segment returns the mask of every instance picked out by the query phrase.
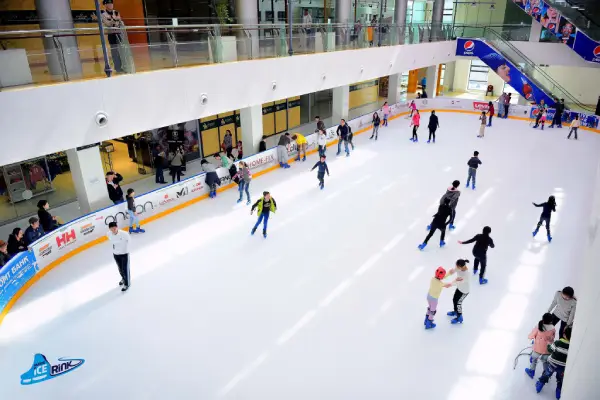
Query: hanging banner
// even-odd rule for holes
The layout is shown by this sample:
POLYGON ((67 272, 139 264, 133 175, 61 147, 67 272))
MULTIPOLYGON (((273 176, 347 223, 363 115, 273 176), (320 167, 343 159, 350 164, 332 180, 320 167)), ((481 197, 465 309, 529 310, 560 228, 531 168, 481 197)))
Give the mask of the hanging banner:
POLYGON ((582 32, 578 30, 576 37, 573 49, 584 59, 589 62, 600 63, 600 42, 593 40, 586 35, 582 32))
POLYGON ((556 35, 558 31, 561 16, 558 10, 542 0, 513 0, 514 3, 539 22, 546 28, 556 35))
MULTIPOLYGON (((567 110, 563 113, 561 119, 563 123, 568 124, 578 115, 582 127, 597 128, 599 124, 599 120, 598 116, 590 114, 579 112, 567 110)), ((531 106, 530 118, 535 119, 539 112, 538 106, 531 106)), ((547 121, 551 121, 554 117, 556 110, 553 108, 548 108, 547 113, 547 121)))
POLYGON ((457 50, 456 55, 461 56, 478 57, 508 84, 523 96, 527 101, 538 103, 542 100, 549 105, 554 105, 554 100, 532 81, 519 70, 516 66, 506 59, 498 52, 485 42, 477 39, 469 39, 457 38, 457 50))

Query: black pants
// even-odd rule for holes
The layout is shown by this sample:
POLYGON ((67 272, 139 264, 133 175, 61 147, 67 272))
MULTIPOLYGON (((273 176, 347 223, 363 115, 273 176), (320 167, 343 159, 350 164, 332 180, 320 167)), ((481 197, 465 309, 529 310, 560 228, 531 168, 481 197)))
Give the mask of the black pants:
POLYGON ((433 141, 435 141, 436 137, 435 135, 436 129, 429 128, 429 141, 431 141, 433 137, 433 141))
POLYGON ((179 182, 181 178, 181 174, 182 168, 181 166, 171 166, 172 183, 176 183, 175 182, 177 178, 177 182, 179 182))
POLYGON ((164 176, 164 171, 162 167, 162 166, 156 168, 156 177, 155 182, 158 183, 165 183, 164 176))
POLYGON ((510 104, 505 104, 505 114, 504 118, 507 118, 509 114, 509 112, 510 104))
POLYGON ((481 280, 485 277, 485 273, 487 265, 487 256, 485 255, 478 255, 474 253, 473 252, 474 260, 474 271, 478 271, 480 263, 481 265, 480 273, 479 276, 481 280))
POLYGON ((120 34, 112 33, 107 35, 110 46, 114 67, 117 72, 123 72, 121 59, 119 51, 119 44, 120 34))
POLYGON ((437 224, 436 222, 432 222, 429 232, 424 241, 426 245, 435 232, 435 231, 439 229, 441 233, 440 238, 441 241, 444 241, 446 232, 446 225, 442 223, 443 224, 437 224))
POLYGON ((119 273, 125 286, 130 286, 129 261, 129 254, 124 254, 120 255, 118 254, 114 254, 114 258, 116 262, 118 267, 119 273))
POLYGON ((454 310, 457 315, 458 316, 462 315, 462 304, 464 300, 468 295, 468 293, 463 293, 458 289, 457 288, 454 294, 453 299, 454 310))
POLYGON ((324 173, 319 172, 317 176, 321 186, 324 186, 324 179, 325 173, 323 172, 324 173))
POLYGON ((454 225, 454 223, 456 215, 456 210, 454 209, 452 209, 451 217, 449 223, 449 225, 454 225))
POLYGON ((577 141, 578 137, 577 132, 578 132, 578 128, 576 127, 572 127, 570 130, 569 134, 567 138, 570 139, 571 135, 574 133, 575 138, 577 141))
POLYGON ((562 125, 561 117, 560 113, 557 112, 556 111, 553 119, 551 127, 552 126, 556 126, 554 125, 561 127, 562 125))
POLYGON ((233 147, 231 146, 229 147, 227 147, 226 150, 227 157, 230 158, 232 157, 232 153, 233 147))
POLYGON ((417 132, 418 126, 414 125, 416 126, 413 126, 413 130, 412 137, 414 140, 418 140, 418 137, 417 132))
POLYGON ((560 338, 564 337, 563 336, 564 331, 567 326, 567 322, 563 321, 558 317, 554 314, 552 314, 552 319, 553 317, 552 324, 556 326, 560 320, 559 337, 560 338))
POLYGON ((546 225, 547 235, 549 236, 551 235, 550 226, 550 217, 542 216, 541 216, 539 221, 538 222, 536 230, 537 232, 542 225, 544 221, 546 225))

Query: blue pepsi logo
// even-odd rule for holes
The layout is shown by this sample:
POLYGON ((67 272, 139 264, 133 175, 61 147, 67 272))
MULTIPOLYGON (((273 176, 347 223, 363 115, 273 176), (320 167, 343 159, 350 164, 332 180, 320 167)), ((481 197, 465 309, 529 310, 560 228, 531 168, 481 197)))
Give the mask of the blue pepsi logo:
POLYGON ((469 40, 464 43, 464 50, 467 51, 473 51, 475 47, 475 45, 474 41, 470 40, 469 40))
POLYGON ((593 55, 596 57, 600 57, 600 46, 596 46, 593 51, 593 55))
POLYGON ((59 358, 57 364, 52 365, 43 354, 38 353, 34 357, 33 365, 30 370, 21 375, 21 385, 29 385, 49 380, 73 371, 81 366, 86 362, 82 359, 59 358))

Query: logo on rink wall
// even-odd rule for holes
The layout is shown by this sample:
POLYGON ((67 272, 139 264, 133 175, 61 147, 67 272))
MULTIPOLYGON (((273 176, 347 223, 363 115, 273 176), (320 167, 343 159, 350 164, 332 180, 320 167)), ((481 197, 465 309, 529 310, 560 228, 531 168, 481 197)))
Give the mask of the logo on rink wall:
POLYGON ((16 254, 4 267, 0 268, 0 313, 14 296, 40 269, 40 268, 33 252, 31 251, 27 251, 16 254))
POLYGON ((120 220, 124 222, 129 218, 128 217, 124 212, 118 211, 114 216, 112 215, 107 216, 104 221, 107 226, 111 223, 115 221, 118 225, 120 220))
POLYGON ((88 223, 80 227, 80 233, 84 236, 91 234, 94 231, 95 227, 92 223, 88 223))
POLYGON ((175 198, 171 197, 170 197, 168 193, 165 193, 161 201, 159 201, 159 206, 164 206, 176 200, 175 198))
POLYGON ((191 192, 194 193, 204 189, 204 186, 202 182, 203 181, 197 180, 193 185, 191 189, 191 192))
POLYGON ((475 101, 473 103, 473 107, 475 110, 484 111, 488 111, 489 109, 489 104, 485 102, 481 102, 475 101))
MULTIPOLYGON (((154 209, 156 206, 155 204, 150 201, 146 201, 145 203, 141 204, 137 204, 135 208, 136 212, 140 214, 146 213, 146 212, 154 210, 154 209)), ((120 213, 118 214, 122 214, 124 213, 120 213)))
POLYGON ((179 198, 187 196, 189 193, 188 188, 185 186, 180 189, 182 190, 178 190, 176 193, 178 199, 179 198))
POLYGON ((71 228, 70 231, 66 231, 62 233, 58 233, 56 236, 56 242, 59 250, 67 246, 69 246, 76 242, 77 239, 76 235, 75 230, 71 228))
POLYGON ((50 255, 52 251, 52 247, 50 243, 46 243, 46 244, 41 246, 38 250, 38 257, 44 258, 49 255, 50 255))
POLYGON ((57 364, 52 365, 43 354, 38 353, 34 357, 33 365, 30 370, 21 375, 21 385, 30 385, 40 383, 63 375, 73 371, 81 366, 85 363, 85 359, 59 358, 57 364))

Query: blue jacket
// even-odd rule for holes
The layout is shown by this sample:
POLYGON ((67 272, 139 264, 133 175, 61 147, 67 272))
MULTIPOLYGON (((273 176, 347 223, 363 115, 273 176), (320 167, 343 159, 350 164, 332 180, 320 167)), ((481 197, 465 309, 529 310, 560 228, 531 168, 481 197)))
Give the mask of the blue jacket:
POLYGON ((326 162, 324 162, 318 161, 313 167, 311 170, 311 171, 318 167, 318 174, 323 176, 326 171, 329 176, 329 171, 326 162))
POLYGON ((25 231, 24 236, 25 242, 28 246, 43 236, 44 236, 45 233, 42 227, 40 226, 36 229, 35 229, 30 225, 25 231))

